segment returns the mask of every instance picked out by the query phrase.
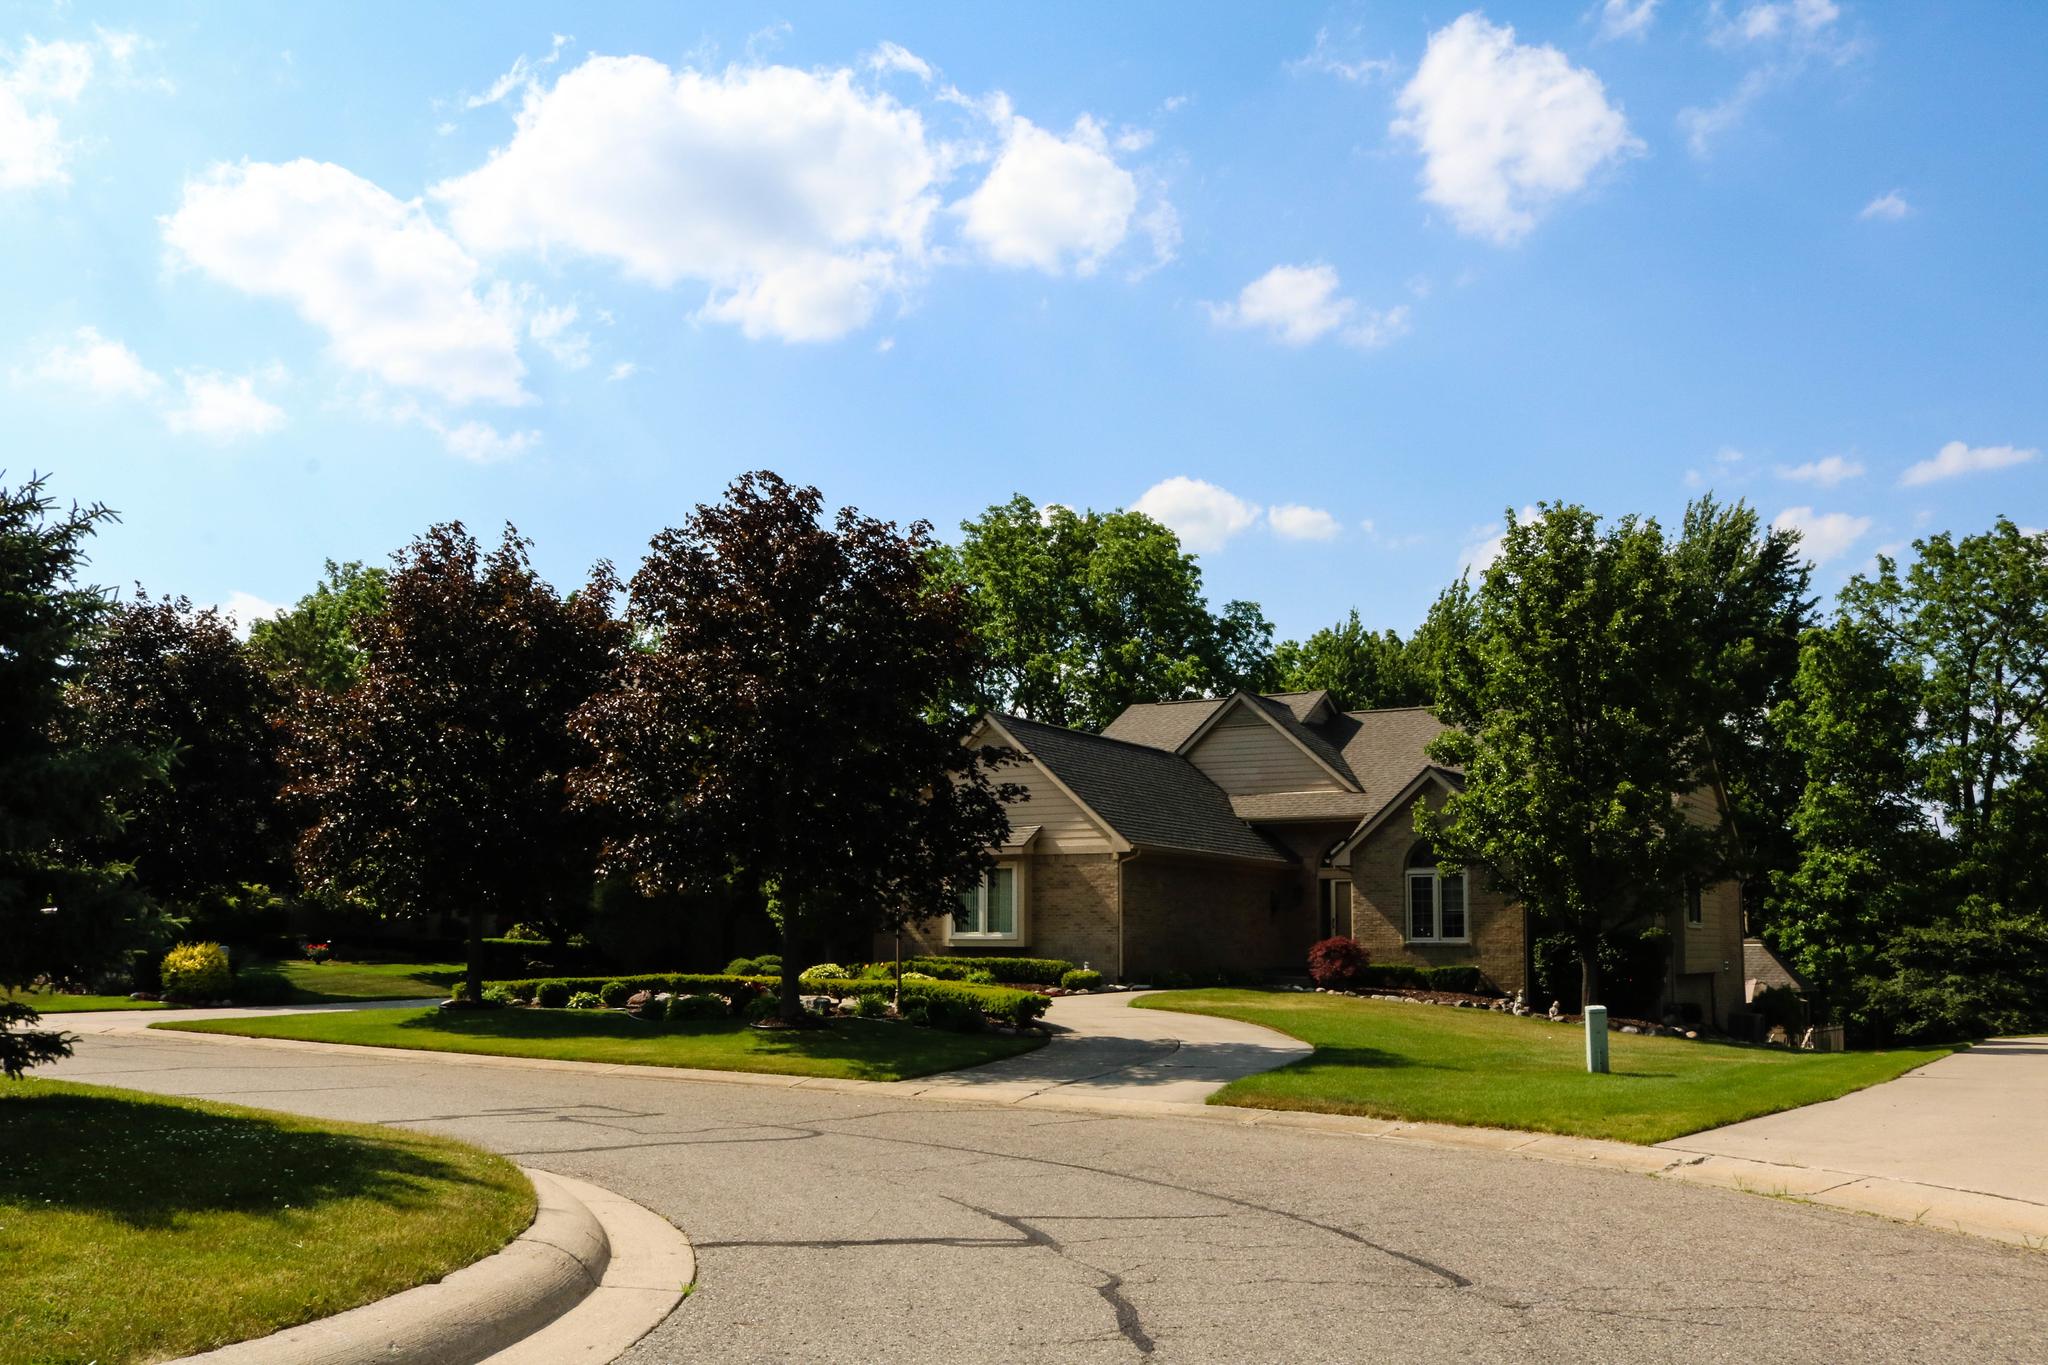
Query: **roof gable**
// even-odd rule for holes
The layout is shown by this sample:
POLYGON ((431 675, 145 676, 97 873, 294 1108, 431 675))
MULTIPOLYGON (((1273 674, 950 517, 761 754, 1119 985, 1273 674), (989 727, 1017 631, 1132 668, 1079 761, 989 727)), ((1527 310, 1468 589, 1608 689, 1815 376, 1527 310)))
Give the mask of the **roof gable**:
POLYGON ((1292 858, 1236 816, 1225 792, 1182 756, 1155 748, 1007 716, 989 717, 988 726, 1032 759, 1115 837, 1112 844, 1276 864, 1292 863, 1292 858))

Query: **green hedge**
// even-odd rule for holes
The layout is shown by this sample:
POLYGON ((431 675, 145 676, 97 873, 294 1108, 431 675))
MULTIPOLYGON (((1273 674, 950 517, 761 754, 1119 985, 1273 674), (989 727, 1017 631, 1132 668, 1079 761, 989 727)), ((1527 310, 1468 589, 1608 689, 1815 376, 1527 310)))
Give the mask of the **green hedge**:
POLYGON ((1412 989, 1468 994, 1489 994, 1494 993, 1480 968, 1471 964, 1422 968, 1404 964, 1371 964, 1361 971, 1354 988, 1367 990, 1412 989))
MULTIPOLYGON (((904 971, 916 971, 945 980, 964 980, 970 973, 986 972, 996 983, 1056 986, 1065 974, 1076 969, 1079 964, 1058 959, 994 956, 922 956, 904 959, 904 971)), ((864 969, 887 968, 886 974, 893 976, 893 963, 875 963, 864 969)))
MULTIPOLYGON (((613 978, 533 978, 492 982, 524 998, 535 998, 544 986, 567 994, 596 993, 614 981, 625 987, 628 994, 644 990, 687 994, 712 993, 729 995, 743 988, 757 993, 775 991, 780 985, 779 977, 700 974, 664 974, 613 978)), ((1031 991, 944 981, 905 981, 902 996, 904 1006, 938 1000, 971 1004, 988 1018, 1021 1027, 1036 1021, 1051 1003, 1048 998, 1031 991)), ((880 983, 873 979, 840 979, 807 983, 807 991, 840 999, 876 991, 880 983)))

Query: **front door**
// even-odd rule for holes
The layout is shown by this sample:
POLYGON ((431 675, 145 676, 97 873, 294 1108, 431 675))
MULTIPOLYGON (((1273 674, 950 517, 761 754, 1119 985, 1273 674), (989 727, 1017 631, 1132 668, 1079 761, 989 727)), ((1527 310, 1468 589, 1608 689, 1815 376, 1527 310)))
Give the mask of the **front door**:
POLYGON ((1319 880, 1319 905, 1318 940, 1350 933, 1350 882, 1348 878, 1324 877, 1319 880))

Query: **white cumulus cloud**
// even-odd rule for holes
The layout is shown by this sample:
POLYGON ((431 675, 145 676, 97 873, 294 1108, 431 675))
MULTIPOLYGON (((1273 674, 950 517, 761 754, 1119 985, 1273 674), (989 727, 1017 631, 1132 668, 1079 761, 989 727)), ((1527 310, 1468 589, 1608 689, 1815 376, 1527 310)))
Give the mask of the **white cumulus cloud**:
POLYGON ((1911 206, 1898 189, 1893 189, 1867 203, 1858 214, 1859 219, 1895 221, 1906 217, 1911 211, 1911 206))
POLYGON ((1659 0, 1603 0, 1599 15, 1598 35, 1603 39, 1634 38, 1640 39, 1646 36, 1652 24, 1659 0))
POLYGON ((223 443, 266 435, 281 429, 287 420, 284 410, 256 393, 254 377, 189 371, 180 375, 184 402, 164 412, 165 426, 174 433, 196 435, 223 443))
POLYGON ((1004 146, 981 185, 955 205, 965 237, 995 263, 1059 274, 1068 269, 1087 275, 1124 242, 1139 207, 1140 190, 1136 175, 1116 162, 1101 125, 1084 114, 1064 138, 1008 111, 1003 102, 1004 146))
POLYGON ((1367 348, 1383 345, 1407 330, 1407 310, 1405 305, 1382 311, 1360 309, 1354 299, 1342 296, 1340 274, 1328 264, 1278 265, 1243 287, 1235 301, 1207 306, 1213 321, 1222 326, 1259 330, 1288 346, 1305 346, 1333 333, 1346 343, 1367 348))
POLYGON ((1199 552, 1219 551, 1227 542, 1257 524, 1260 518, 1259 506, 1206 481, 1185 476, 1174 476, 1151 486, 1132 505, 1133 509, 1153 518, 1174 531, 1188 550, 1199 552))
POLYGON ((235 621, 235 633, 239 638, 246 639, 255 623, 273 618, 287 609, 285 605, 269 601, 248 591, 236 590, 230 593, 227 599, 216 606, 217 610, 235 621))
MULTIPOLYGON (((1503 549, 1507 530, 1504 524, 1496 527, 1478 526, 1471 529, 1458 559, 1460 571, 1476 576, 1484 573, 1500 555, 1503 549)), ((1524 505, 1518 515, 1518 523, 1525 524, 1539 517, 1539 509, 1532 505, 1524 505)))
POLYGON ((79 327, 68 341, 51 345, 25 373, 28 378, 80 389, 102 398, 151 398, 164 387, 163 378, 145 366, 136 353, 119 340, 106 338, 93 326, 79 327))
POLYGON ((1773 520, 1773 528, 1794 530, 1799 533, 1802 551, 1816 564, 1824 564, 1842 555, 1867 533, 1873 524, 1873 519, 1841 512, 1819 513, 1810 506, 1788 507, 1773 520))
POLYGON ((492 463, 517 457, 536 447, 541 441, 541 433, 531 430, 507 433, 484 421, 470 420, 451 426, 432 421, 426 423, 442 438, 445 448, 452 454, 475 463, 492 463))
POLYGON ((452 403, 527 401, 520 358, 518 309, 503 289, 482 293, 478 263, 414 201, 404 201, 338 165, 304 160, 219 166, 186 184, 179 208, 160 221, 165 240, 177 257, 216 280, 248 294, 289 302, 304 319, 325 331, 336 360, 399 388, 430 393, 452 403))
POLYGON ((1413 141, 1423 155, 1422 198, 1448 211, 1460 231, 1502 244, 1514 243, 1532 230, 1541 211, 1556 200, 1581 190, 1599 169, 1643 150, 1620 110, 1609 104, 1602 82, 1591 71, 1573 66, 1557 48, 1516 43, 1513 27, 1493 24, 1474 10, 1433 34, 1415 75, 1399 95, 1392 131, 1413 141))
POLYGON ((1950 441, 1941 447, 1934 457, 1911 465, 1898 480, 1901 486, 1919 486, 1968 474, 2005 468, 2029 462, 2038 457, 2039 450, 2017 448, 2011 445, 1972 447, 1961 441, 1950 441))
POLYGON ((433 187, 458 238, 479 253, 571 253, 613 262, 629 277, 664 288, 692 280, 713 291, 705 315, 790 340, 827 340, 863 323, 905 262, 923 257, 943 166, 917 111, 857 84, 851 70, 812 72, 781 66, 735 66, 715 75, 630 55, 591 58, 525 99, 512 139, 481 167, 433 187))
POLYGON ((1776 470, 1778 477, 1792 481, 1811 483, 1821 487, 1831 487, 1861 476, 1867 471, 1862 463, 1839 456, 1829 456, 1822 459, 1793 466, 1779 466, 1776 470))
POLYGON ((1323 509, 1297 504, 1282 504, 1270 507, 1267 512, 1268 523, 1274 533, 1284 538, 1294 540, 1324 541, 1336 538, 1341 533, 1341 525, 1331 513, 1323 509))
POLYGON ((62 41, 44 42, 26 36, 17 52, 0 52, 0 191, 23 190, 64 183, 69 179, 67 164, 70 149, 53 107, 75 103, 93 76, 94 50, 89 44, 62 41))

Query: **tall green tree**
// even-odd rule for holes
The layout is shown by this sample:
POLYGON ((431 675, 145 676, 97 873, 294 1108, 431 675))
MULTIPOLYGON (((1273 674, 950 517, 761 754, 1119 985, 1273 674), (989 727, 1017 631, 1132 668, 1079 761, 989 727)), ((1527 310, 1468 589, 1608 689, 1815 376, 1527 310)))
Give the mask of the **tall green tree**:
POLYGON ((1773 877, 1788 871, 1798 855, 1791 835, 1792 811, 1799 798, 1803 776, 1772 732, 1769 717, 1790 695, 1799 665, 1802 635, 1816 623, 1809 566, 1799 549, 1797 531, 1767 526, 1747 503, 1721 504, 1709 494, 1687 506, 1680 536, 1670 547, 1688 639, 1689 693, 1740 839, 1737 851, 1750 909, 1764 909, 1773 877))
POLYGON ((357 677, 365 655, 360 636, 365 624, 385 610, 388 576, 384 569, 352 561, 342 564, 326 560, 324 580, 288 610, 250 624, 248 644, 258 659, 287 687, 307 686, 331 693, 345 690, 357 677))
POLYGON ((126 747, 169 755, 168 780, 141 788, 128 800, 119 829, 100 842, 105 857, 133 866, 137 880, 156 901, 183 909, 202 897, 252 882, 274 884, 289 870, 290 836, 277 801, 283 778, 273 718, 280 705, 279 690, 220 613, 182 598, 152 600, 139 595, 111 610, 83 654, 83 671, 70 693, 69 729, 87 747, 126 747))
POLYGON ((1256 689, 1268 682, 1272 627, 1253 602, 1231 601, 1219 613, 1209 610, 1198 564, 1169 529, 1137 511, 1082 512, 1017 496, 962 524, 963 538, 958 546, 933 546, 936 580, 964 587, 989 661, 972 695, 951 699, 965 709, 1009 712, 1053 724, 1100 729, 1130 704, 1201 696, 1242 686, 1256 689))
MULTIPOLYGON (((89 743, 67 733, 66 693, 79 676, 82 656, 113 605, 104 590, 80 583, 88 538, 115 514, 101 505, 60 509, 40 476, 16 487, 0 482, 0 987, 21 987, 45 978, 80 984, 144 938, 150 910, 124 866, 93 855, 93 844, 117 829, 117 805, 161 772, 162 756, 127 742, 89 743)), ((0 1000, 0 1071, 17 1078, 26 1068, 69 1052, 63 1035, 36 1030, 37 1014, 18 1002, 0 1000)))
POLYGON ((1700 787, 1709 760, 1689 697, 1684 593, 1657 523, 1626 517, 1604 528, 1582 507, 1546 503, 1534 519, 1521 522, 1510 512, 1502 549, 1474 591, 1467 631, 1446 647, 1437 714, 1451 725, 1430 747, 1432 758, 1465 768, 1467 783, 1433 812, 1419 809, 1417 828, 1432 839, 1442 860, 1483 869, 1495 887, 1528 907, 1538 934, 1569 936, 1580 964, 1583 1004, 1601 1000, 1599 949, 1607 938, 1678 905, 1688 878, 1702 874, 1718 860, 1721 831, 1689 820, 1676 797, 1700 787))
POLYGON ((1816 1004, 1828 1015, 1853 1003, 1855 982, 1873 969, 1882 946, 1912 918, 1926 893, 1930 831, 1925 810, 1914 798, 1911 752, 1918 715, 1918 679, 1909 665, 1893 658, 1863 623, 1846 619, 1808 633, 1791 694, 1773 713, 1773 729, 1800 774, 1798 797, 1788 825, 1798 856, 1780 879, 1769 903, 1771 939, 1815 993, 1816 1004))
POLYGON ((2010 902, 2027 860, 2048 853, 2048 832, 2003 819, 2008 798, 2033 791, 2040 778, 2041 732, 2048 715, 2048 533, 2027 534, 2002 516, 1990 531, 1957 540, 1947 532, 1915 542, 1916 560, 1902 576, 1892 558, 1880 556, 1875 575, 1853 579, 1842 593, 1842 607, 1917 676, 1922 717, 1913 754, 1920 797, 1933 805, 1952 834, 1956 875, 1992 901, 2010 902))
POLYGON ((575 779, 580 798, 608 818, 604 869, 632 877, 648 894, 704 892, 736 876, 750 881, 771 909, 783 938, 783 1018, 796 1022, 805 952, 949 910, 984 874, 1008 824, 990 770, 1001 754, 964 744, 972 718, 959 714, 935 721, 941 697, 973 692, 983 657, 962 587, 933 582, 930 527, 917 522, 904 531, 846 507, 826 525, 820 492, 759 471, 735 481, 724 498, 656 537, 631 586, 628 620, 655 644, 624 659, 616 686, 587 705, 577 723, 600 756, 575 779))
POLYGON ((1433 686, 1397 633, 1390 629, 1375 633, 1365 628, 1355 608, 1342 623, 1316 631, 1302 641, 1283 641, 1273 649, 1271 683, 1276 689, 1287 691, 1327 690, 1340 710, 1426 705, 1433 701, 1433 686))
POLYGON ((460 522, 435 526, 394 557, 385 609, 350 626, 363 652, 355 681, 338 694, 306 689, 289 715, 287 796, 306 816, 297 856, 310 888, 367 901, 388 914, 459 914, 468 922, 468 998, 481 998, 481 939, 494 916, 562 918, 592 894, 597 835, 590 819, 566 801, 567 775, 586 755, 569 726, 570 715, 605 686, 625 638, 609 607, 615 587, 608 565, 598 565, 586 589, 564 597, 532 570, 529 543, 508 526, 498 547, 486 553, 460 522))

